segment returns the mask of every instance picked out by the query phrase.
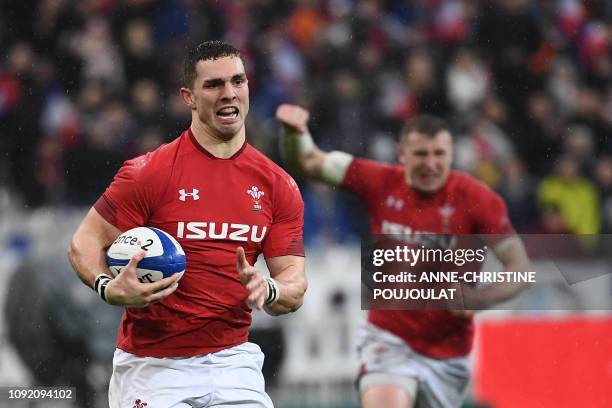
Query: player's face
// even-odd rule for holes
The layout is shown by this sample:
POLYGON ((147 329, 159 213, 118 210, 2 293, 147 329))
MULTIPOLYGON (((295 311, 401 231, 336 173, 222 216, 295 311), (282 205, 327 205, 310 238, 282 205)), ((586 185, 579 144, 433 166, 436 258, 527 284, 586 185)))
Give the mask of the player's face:
POLYGON ((243 131, 245 119, 249 109, 249 91, 244 66, 241 59, 237 57, 223 57, 213 60, 199 61, 196 66, 197 76, 190 91, 193 104, 189 106, 197 112, 198 117, 204 127, 210 134, 223 140, 229 140, 241 131, 243 131))
POLYGON ((448 131, 442 131, 436 134, 433 138, 423 134, 414 131, 409 133, 405 139, 398 146, 398 155, 399 161, 405 166, 406 182, 416 190, 428 194, 433 193, 441 189, 445 183, 450 171, 452 160, 452 139, 448 131))

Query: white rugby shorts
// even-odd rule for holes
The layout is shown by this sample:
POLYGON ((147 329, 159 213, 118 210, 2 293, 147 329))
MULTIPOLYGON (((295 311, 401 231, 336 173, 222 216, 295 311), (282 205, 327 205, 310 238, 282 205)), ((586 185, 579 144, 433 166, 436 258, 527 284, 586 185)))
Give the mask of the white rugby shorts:
POLYGON ((113 371, 109 387, 109 408, 182 408, 195 407, 199 408, 210 407, 273 408, 273 403, 265 391, 265 384, 262 372, 264 356, 257 344, 247 342, 237 346, 210 354, 181 358, 158 358, 137 356, 116 348, 113 360, 113 371))
MULTIPOLYGON (((358 352, 362 370, 358 383, 361 394, 371 385, 403 385, 398 379, 405 379, 406 387, 400 388, 410 388, 411 380, 416 380, 416 401, 415 407, 440 408, 461 407, 469 380, 468 359, 464 357, 452 358, 441 360, 428 357, 415 352, 404 340, 368 322, 360 327, 359 332, 358 352), (386 377, 390 382, 379 382, 386 377), (370 374, 372 381, 367 379, 370 374), (378 374, 388 374, 382 376, 378 374)), ((415 396, 410 396, 414 400, 415 396)))

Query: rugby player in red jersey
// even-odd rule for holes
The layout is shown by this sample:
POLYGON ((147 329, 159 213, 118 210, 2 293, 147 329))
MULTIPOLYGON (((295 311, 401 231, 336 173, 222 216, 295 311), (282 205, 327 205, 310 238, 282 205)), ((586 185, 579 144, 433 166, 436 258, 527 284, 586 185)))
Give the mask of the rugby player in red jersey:
MULTIPOLYGON (((499 234, 503 237, 494 246, 494 252, 504 266, 504 271, 526 271, 529 264, 522 242, 515 233, 508 218, 506 206, 499 196, 471 176, 451 170, 453 148, 451 134, 442 120, 426 115, 410 120, 403 128, 398 145, 399 165, 389 165, 354 157, 344 152, 323 152, 314 143, 307 129, 309 112, 298 106, 284 104, 277 109, 276 117, 285 127, 283 149, 286 160, 297 165, 305 174, 335 186, 341 186, 358 195, 367 206, 371 231, 375 234, 392 234, 415 237, 431 234, 499 234)), ((372 310, 362 330, 359 351, 361 366, 359 385, 362 405, 366 408, 379 407, 457 407, 461 405, 468 382, 467 356, 471 347, 473 335, 472 311, 459 310, 372 310)), ((511 284, 496 284, 474 291, 478 310, 517 295, 526 285, 511 284)))
POLYGON ((119 331, 109 390, 110 407, 133 407, 137 402, 152 407, 232 406, 249 407, 273 407, 265 391, 262 373, 263 355, 257 345, 248 342, 248 331, 251 321, 251 307, 263 308, 272 315, 290 313, 301 306, 307 285, 304 268, 303 230, 303 203, 297 186, 289 175, 245 141, 245 119, 249 110, 249 90, 243 62, 238 49, 219 41, 200 43, 186 57, 182 98, 193 114, 190 128, 173 141, 147 154, 125 162, 112 183, 90 210, 74 234, 69 251, 69 258, 79 278, 93 288, 97 279, 108 282, 102 297, 110 304, 126 306, 119 331), (187 266, 179 286, 176 275, 154 283, 142 283, 137 280, 135 267, 144 254, 134 256, 121 274, 109 281, 104 251, 121 232, 136 226, 151 226, 159 228, 174 236, 186 252, 187 266), (260 253, 264 254, 271 277, 265 277, 252 266, 260 253))

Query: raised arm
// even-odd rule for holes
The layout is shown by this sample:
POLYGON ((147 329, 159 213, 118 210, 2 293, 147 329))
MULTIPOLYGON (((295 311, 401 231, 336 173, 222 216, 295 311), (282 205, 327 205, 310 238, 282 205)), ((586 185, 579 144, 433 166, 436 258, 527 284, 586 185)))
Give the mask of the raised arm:
POLYGON ((300 106, 287 104, 282 104, 277 108, 276 117, 283 125, 283 134, 281 142, 281 152, 285 161, 306 175, 324 182, 333 186, 341 185, 347 170, 354 157, 346 152, 337 151, 325 152, 316 146, 308 130, 309 112, 300 106))
MULTIPOLYGON (((122 231, 106 221, 93 207, 85 217, 74 234, 68 250, 68 257, 78 277, 89 287, 94 288, 96 280, 101 274, 111 278, 106 262, 105 251, 122 231)), ((177 286, 178 274, 172 276, 153 283, 140 283, 137 278, 136 266, 144 254, 142 253, 134 256, 120 274, 114 279, 103 278, 107 283, 105 287, 103 299, 111 304, 141 307, 158 302, 176 290, 177 286)))
POLYGON ((307 286, 307 281, 305 271, 305 261, 303 257, 289 255, 270 258, 266 260, 271 279, 263 277, 262 273, 247 262, 243 247, 238 247, 237 252, 237 269, 243 284, 249 292, 248 302, 258 309, 264 308, 269 315, 280 315, 294 312, 302 305, 307 286))

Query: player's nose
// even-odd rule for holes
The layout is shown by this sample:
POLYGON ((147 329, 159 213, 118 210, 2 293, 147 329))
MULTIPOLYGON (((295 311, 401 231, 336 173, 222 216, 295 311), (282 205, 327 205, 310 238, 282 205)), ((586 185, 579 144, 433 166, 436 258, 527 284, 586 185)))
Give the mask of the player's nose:
POLYGON ((437 168, 438 164, 438 160, 433 156, 429 155, 430 156, 425 157, 423 161, 423 164, 429 169, 434 170, 437 168))
POLYGON ((237 95, 235 90, 231 82, 230 81, 226 81, 222 89, 221 97, 225 100, 232 100, 237 98, 237 95))

